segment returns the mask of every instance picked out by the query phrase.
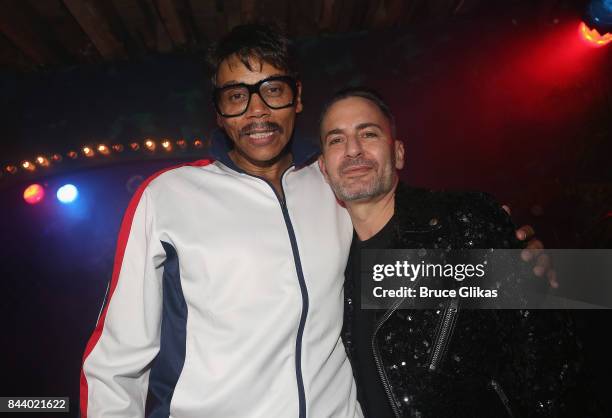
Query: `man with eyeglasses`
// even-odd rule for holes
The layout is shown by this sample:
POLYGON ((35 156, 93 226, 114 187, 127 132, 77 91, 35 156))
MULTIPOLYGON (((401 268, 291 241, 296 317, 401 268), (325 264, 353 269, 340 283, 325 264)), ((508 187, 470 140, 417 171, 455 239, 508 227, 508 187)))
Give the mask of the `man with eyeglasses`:
POLYGON ((362 417, 353 376, 340 335, 342 326, 344 272, 353 232, 351 220, 326 183, 316 163, 318 147, 292 139, 296 114, 302 112, 301 87, 289 59, 288 40, 266 26, 247 25, 234 28, 212 51, 214 101, 220 130, 213 139, 213 158, 164 171, 148 179, 135 194, 122 223, 112 279, 96 328, 86 347, 81 376, 81 416, 132 416, 173 417, 241 418, 250 417, 362 417))
POLYGON ((113 275, 104 307, 85 352, 81 381, 81 413, 83 417, 121 416, 132 417, 148 415, 154 417, 209 418, 284 417, 362 417, 352 372, 340 335, 343 313, 343 276, 353 230, 345 210, 339 206, 315 163, 317 147, 291 141, 296 114, 302 111, 301 86, 291 69, 286 39, 262 25, 237 27, 218 46, 211 57, 215 67, 214 98, 218 123, 224 132, 214 139, 214 160, 202 161, 165 171, 147 180, 134 196, 122 225, 113 275))

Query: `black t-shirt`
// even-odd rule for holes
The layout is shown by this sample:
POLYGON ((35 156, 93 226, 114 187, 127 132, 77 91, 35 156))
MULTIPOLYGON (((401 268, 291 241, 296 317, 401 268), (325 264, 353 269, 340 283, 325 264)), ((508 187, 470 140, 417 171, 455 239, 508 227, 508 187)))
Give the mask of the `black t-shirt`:
POLYGON ((394 216, 379 232, 368 240, 360 241, 355 233, 350 253, 346 279, 353 281, 353 303, 354 303, 351 332, 354 350, 353 366, 356 378, 359 399, 366 418, 396 418, 390 406, 390 401, 384 390, 374 358, 372 343, 372 337, 378 318, 383 313, 379 310, 361 309, 360 251, 366 249, 387 249, 392 247, 394 216))

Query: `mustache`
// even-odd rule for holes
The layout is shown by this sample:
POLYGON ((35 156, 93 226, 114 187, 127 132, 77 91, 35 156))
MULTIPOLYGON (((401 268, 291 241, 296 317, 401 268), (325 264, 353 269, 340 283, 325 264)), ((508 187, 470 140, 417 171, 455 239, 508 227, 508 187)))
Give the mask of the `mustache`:
POLYGON ((371 160, 361 157, 353 159, 345 159, 341 164, 338 171, 342 172, 355 166, 367 167, 372 168, 376 168, 377 164, 375 161, 371 160))
POLYGON ((264 122, 254 122, 246 125, 240 129, 240 135, 243 136, 248 135, 254 131, 277 131, 282 134, 284 129, 278 124, 270 121, 264 122))

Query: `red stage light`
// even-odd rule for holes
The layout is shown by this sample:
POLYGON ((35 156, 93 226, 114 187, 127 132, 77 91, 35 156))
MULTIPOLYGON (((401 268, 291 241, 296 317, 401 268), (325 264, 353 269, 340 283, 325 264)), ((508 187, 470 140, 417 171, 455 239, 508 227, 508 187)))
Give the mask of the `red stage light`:
POLYGON ((32 184, 26 188, 23 194, 24 200, 29 204, 36 204, 40 202, 44 197, 44 190, 42 186, 38 184, 32 184))
POLYGON ((612 33, 606 33, 602 35, 595 29, 591 29, 583 22, 580 23, 579 31, 581 36, 588 44, 596 47, 600 47, 612 42, 612 33))

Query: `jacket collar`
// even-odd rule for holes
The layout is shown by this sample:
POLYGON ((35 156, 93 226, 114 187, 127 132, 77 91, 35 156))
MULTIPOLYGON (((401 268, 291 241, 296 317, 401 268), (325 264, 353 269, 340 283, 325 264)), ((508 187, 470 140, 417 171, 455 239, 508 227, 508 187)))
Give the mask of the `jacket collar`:
POLYGON ((440 215, 440 211, 436 203, 440 200, 435 198, 432 191, 425 189, 412 187, 404 183, 400 179, 395 194, 395 218, 403 231, 410 232, 420 232, 436 230, 440 228, 439 219, 440 215))
MULTIPOLYGON (((229 152, 233 147, 231 139, 225 133, 222 129, 217 128, 212 132, 211 139, 211 144, 210 153, 213 158, 221 162, 228 167, 239 172, 243 172, 243 170, 236 166, 229 156, 229 152)), ((320 151, 318 147, 304 138, 296 138, 294 134, 288 145, 293 158, 293 163, 298 169, 313 161, 319 155, 320 151)))

